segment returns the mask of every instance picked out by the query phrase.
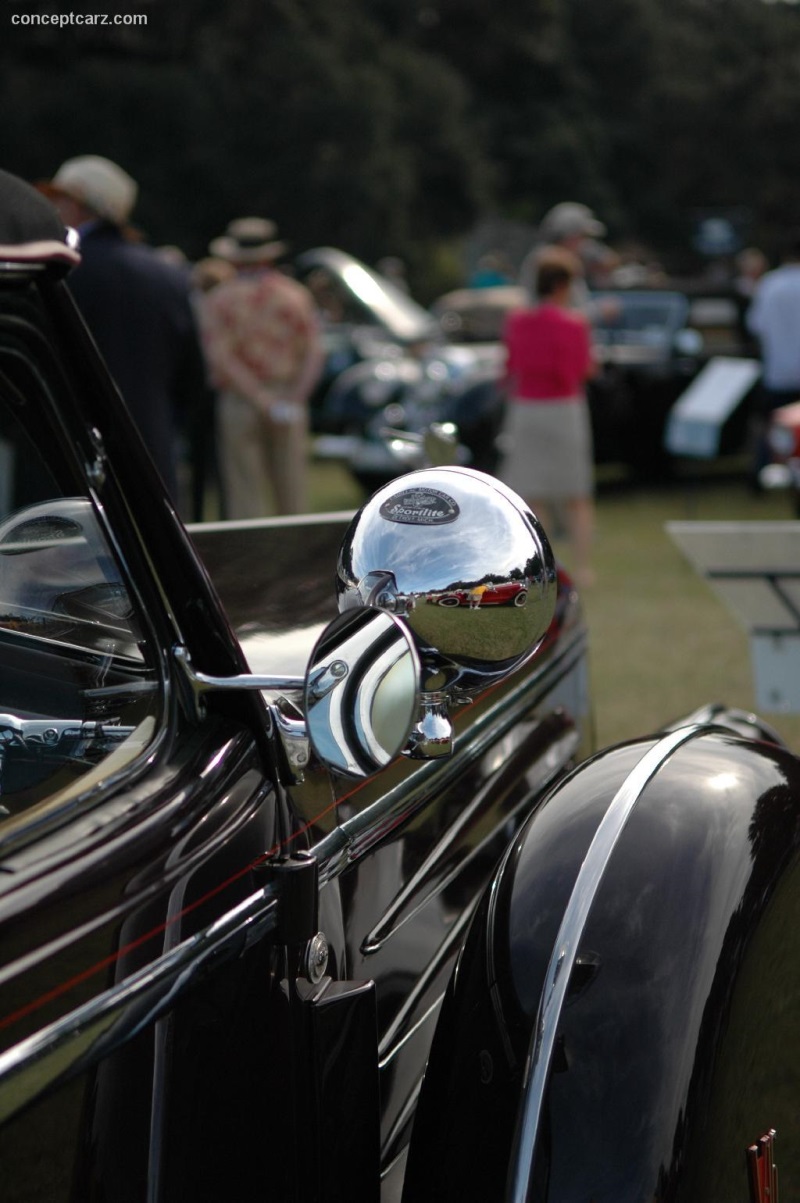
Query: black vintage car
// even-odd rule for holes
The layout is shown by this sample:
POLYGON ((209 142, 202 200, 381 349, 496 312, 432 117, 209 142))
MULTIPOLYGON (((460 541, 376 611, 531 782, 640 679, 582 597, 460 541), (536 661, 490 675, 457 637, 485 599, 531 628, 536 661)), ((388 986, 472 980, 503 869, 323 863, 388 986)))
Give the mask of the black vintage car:
MULTIPOLYGON (((624 466, 634 479, 651 480, 670 477, 676 463, 665 445, 665 430, 670 410, 711 356, 740 357, 749 353, 733 299, 725 295, 711 295, 685 286, 594 291, 589 301, 593 335, 599 369, 587 388, 596 464, 624 466)), ((474 347, 498 346, 507 313, 530 302, 524 289, 515 285, 455 290, 439 299, 432 308, 449 338, 474 347)), ((742 405, 724 427, 721 452, 743 450, 749 408, 742 405)), ((502 371, 502 358, 496 357, 496 373, 502 371)))
POLYGON ((0 1192, 4 1203, 161 1203, 252 1200, 560 1203, 774 1199, 774 1129, 785 1197, 797 1198, 800 1173, 796 1024, 800 971, 792 951, 800 890, 800 764, 755 717, 710 707, 651 736, 590 756, 585 629, 575 589, 554 563, 544 531, 519 499, 491 478, 461 467, 417 471, 384 487, 356 514, 183 529, 71 302, 67 275, 78 254, 40 198, 12 177, 0 176, 0 397, 3 467, 0 536, 0 1192))
POLYGON ((445 441, 447 462, 460 462, 491 473, 499 464, 498 439, 504 416, 504 398, 497 386, 499 347, 478 346, 446 333, 435 316, 389 279, 347 253, 336 248, 320 247, 303 252, 294 263, 295 274, 312 290, 320 309, 327 364, 311 402, 311 425, 317 435, 316 455, 343 460, 367 493, 410 468, 440 461, 425 448, 425 439, 432 427, 445 441))

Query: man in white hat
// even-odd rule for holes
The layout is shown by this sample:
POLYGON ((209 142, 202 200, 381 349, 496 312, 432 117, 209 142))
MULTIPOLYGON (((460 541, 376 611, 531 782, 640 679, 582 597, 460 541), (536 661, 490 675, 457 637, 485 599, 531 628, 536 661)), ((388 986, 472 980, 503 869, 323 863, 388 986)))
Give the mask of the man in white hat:
POLYGON ((557 246, 577 256, 584 269, 584 277, 573 282, 572 291, 572 307, 589 310, 589 294, 585 276, 594 268, 608 270, 617 263, 617 256, 611 249, 600 241, 606 234, 606 227, 596 216, 590 207, 580 202, 566 201, 555 205, 545 214, 539 225, 537 243, 523 262, 520 271, 520 282, 533 294, 539 259, 544 248, 557 246))
POLYGON ((578 202, 567 201, 558 203, 546 213, 540 224, 539 230, 542 240, 552 243, 564 243, 573 239, 578 242, 588 237, 593 238, 604 237, 607 228, 595 215, 588 205, 578 202))
POLYGON ((131 237, 127 226, 139 193, 136 181, 115 163, 98 155, 81 155, 63 163, 50 181, 39 186, 55 206, 64 224, 79 231, 81 262, 69 278, 71 290, 175 503, 178 499, 178 426, 189 422, 199 406, 207 406, 209 396, 202 350, 191 304, 188 273, 164 261, 152 248, 131 237))
POLYGON ((308 400, 322 370, 323 354, 317 311, 310 291, 277 269, 276 263, 287 247, 276 238, 276 225, 267 219, 254 217, 232 221, 225 234, 210 243, 211 254, 234 265, 237 274, 203 295, 201 313, 206 355, 218 394, 220 460, 226 517, 236 519, 258 517, 269 513, 298 514, 308 509, 308 400))
POLYGON ((93 155, 84 155, 65 161, 50 181, 43 186, 43 191, 51 197, 66 225, 75 228, 97 220, 106 221, 123 228, 129 219, 138 195, 138 185, 121 167, 104 157, 93 155))

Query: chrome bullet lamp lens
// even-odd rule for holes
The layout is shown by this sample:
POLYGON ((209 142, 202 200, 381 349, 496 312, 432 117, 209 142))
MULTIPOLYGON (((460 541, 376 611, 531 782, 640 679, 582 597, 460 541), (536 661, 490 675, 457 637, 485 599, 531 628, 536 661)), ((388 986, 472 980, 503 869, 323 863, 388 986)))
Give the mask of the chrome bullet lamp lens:
POLYGON ((366 606, 385 610, 402 618, 412 632, 422 659, 422 691, 455 697, 479 690, 519 667, 543 639, 555 612, 556 574, 552 551, 540 523, 520 497, 489 475, 462 467, 440 467, 411 472, 380 489, 356 515, 343 541, 337 568, 337 590, 340 611, 366 606))

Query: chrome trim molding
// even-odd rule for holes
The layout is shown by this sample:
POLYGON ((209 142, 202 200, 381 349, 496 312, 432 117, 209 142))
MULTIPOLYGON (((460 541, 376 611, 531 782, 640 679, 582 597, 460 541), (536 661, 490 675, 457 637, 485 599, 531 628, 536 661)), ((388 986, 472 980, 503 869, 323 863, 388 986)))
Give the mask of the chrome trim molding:
POLYGON ((677 748, 707 729, 701 723, 681 727, 662 738, 644 754, 616 792, 595 834, 580 869, 564 914, 548 967, 525 1069, 522 1101, 510 1166, 507 1203, 526 1203, 531 1197, 535 1153, 545 1093, 549 1079, 558 1026, 579 947, 590 911, 614 850, 631 815, 649 782, 677 748))
POLYGON ((207 927, 100 995, 0 1054, 0 1122, 4 1121, 44 1090, 81 1072, 163 1014, 203 971, 214 968, 227 957, 241 953, 276 927, 278 900, 271 886, 252 895, 207 927))
MULTIPOLYGON (((456 844, 464 828, 470 824, 496 786, 496 782, 493 776, 475 794, 471 803, 467 804, 459 817, 432 849, 423 862, 382 914, 378 923, 362 940, 361 951, 367 955, 380 950, 389 938, 433 899, 445 891, 471 863, 481 855, 487 845, 497 838, 497 826, 492 826, 447 875, 426 886, 434 867, 445 859, 447 851, 456 844)), ((541 793, 554 783, 578 750, 580 736, 576 728, 570 728, 550 745, 548 757, 542 757, 541 769, 535 785, 512 806, 503 812, 502 821, 503 826, 523 812, 529 813, 531 805, 530 795, 535 791, 541 793)))
POLYGON ((457 755, 448 760, 420 762, 411 775, 359 813, 346 820, 311 848, 320 863, 320 884, 337 876, 367 853, 383 836, 388 826, 393 829, 399 816, 412 816, 427 803, 433 795, 459 776, 520 720, 522 716, 553 688, 554 683, 566 676, 580 661, 585 652, 585 636, 575 638, 534 677, 525 676, 516 688, 502 695, 491 709, 472 722, 469 728, 457 735, 457 755))
MULTIPOLYGON (((420 1003, 450 957, 455 959, 462 944, 475 910, 473 905, 456 920, 416 985, 381 1037, 378 1051, 379 1067, 382 1071, 391 1063, 400 1048, 419 1024, 419 1016, 415 1019, 420 1003)), ((432 1006, 439 1007, 444 997, 444 989, 432 1006)))

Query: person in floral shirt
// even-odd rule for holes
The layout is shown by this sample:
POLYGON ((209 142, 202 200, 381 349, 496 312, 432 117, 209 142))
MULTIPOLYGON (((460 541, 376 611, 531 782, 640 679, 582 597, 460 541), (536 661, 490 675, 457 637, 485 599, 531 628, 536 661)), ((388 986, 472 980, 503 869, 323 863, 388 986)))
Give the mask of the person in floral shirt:
POLYGON ((205 351, 212 380, 218 394, 218 422, 224 514, 233 519, 258 517, 269 513, 295 514, 307 511, 308 463, 308 399, 322 371, 323 353, 316 308, 311 294, 304 286, 279 271, 274 264, 285 251, 285 244, 275 239, 276 226, 265 218, 244 218, 230 223, 225 235, 211 242, 210 253, 235 265, 236 274, 202 296, 201 321, 205 351))

